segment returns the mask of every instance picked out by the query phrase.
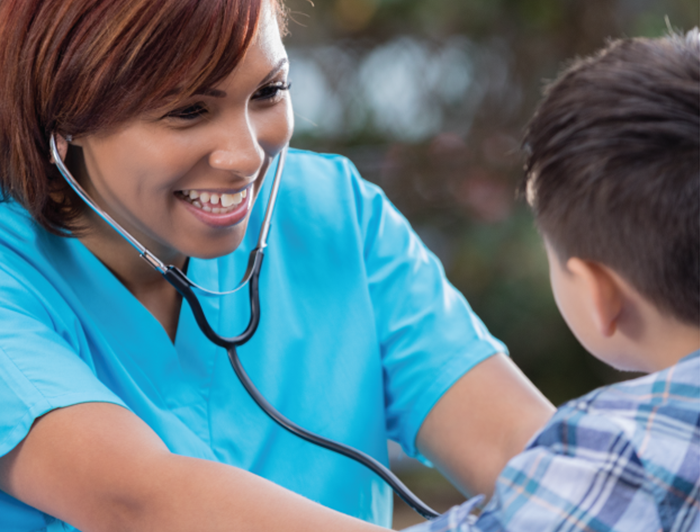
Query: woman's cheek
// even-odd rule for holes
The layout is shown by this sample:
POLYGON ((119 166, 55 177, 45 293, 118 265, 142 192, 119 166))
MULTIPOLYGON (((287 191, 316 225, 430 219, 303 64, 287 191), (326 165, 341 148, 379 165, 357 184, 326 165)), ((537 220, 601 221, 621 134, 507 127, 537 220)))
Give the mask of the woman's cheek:
POLYGON ((260 129, 259 142, 267 154, 274 157, 288 143, 292 136, 294 128, 294 119, 291 98, 287 95, 285 100, 275 107, 272 113, 264 117, 260 125, 260 129))

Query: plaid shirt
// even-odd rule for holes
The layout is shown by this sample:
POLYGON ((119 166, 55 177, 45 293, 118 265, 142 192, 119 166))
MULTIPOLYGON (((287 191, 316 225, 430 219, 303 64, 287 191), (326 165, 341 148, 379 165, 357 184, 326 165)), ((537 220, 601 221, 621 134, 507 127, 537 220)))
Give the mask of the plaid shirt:
POLYGON ((411 527, 403 532, 551 532, 700 532, 700 350, 665 370, 637 379, 602 388, 562 406, 546 426, 530 443, 524 452, 512 459, 499 476, 494 497, 477 518, 470 513, 479 501, 470 500, 433 521, 411 527))

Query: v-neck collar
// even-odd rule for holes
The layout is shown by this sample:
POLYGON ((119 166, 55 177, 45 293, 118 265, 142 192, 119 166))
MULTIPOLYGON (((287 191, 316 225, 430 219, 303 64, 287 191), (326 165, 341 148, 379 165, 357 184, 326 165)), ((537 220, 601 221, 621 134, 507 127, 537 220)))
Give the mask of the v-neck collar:
MULTIPOLYGON (((201 331, 187 302, 182 301, 174 343, 156 318, 86 246, 76 238, 63 238, 45 234, 45 245, 49 247, 47 257, 54 259, 62 277, 57 282, 65 280, 83 308, 85 321, 92 324, 91 333, 104 338, 107 344, 119 351, 118 358, 126 357, 134 362, 132 370, 141 372, 156 382, 164 401, 169 389, 189 385, 197 389, 200 396, 207 393, 213 362, 219 348, 207 339, 201 331)), ((272 179, 266 179, 249 219, 248 229, 240 246, 232 254, 214 259, 189 258, 187 274, 194 282, 214 291, 225 291, 234 288, 245 271, 249 251, 255 247, 272 179)), ((222 309, 231 307, 231 297, 210 297, 196 294, 211 325, 217 331, 230 330, 232 320, 221 318, 222 309)))

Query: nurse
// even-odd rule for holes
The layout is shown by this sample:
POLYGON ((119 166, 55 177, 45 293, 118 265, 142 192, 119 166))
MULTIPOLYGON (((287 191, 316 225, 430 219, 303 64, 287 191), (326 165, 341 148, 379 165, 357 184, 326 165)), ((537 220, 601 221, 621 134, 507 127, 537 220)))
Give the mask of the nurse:
MULTIPOLYGON (((287 56, 281 40, 284 8, 273 0, 0 0, 0 181, 4 200, 0 211, 0 531, 162 531, 297 530, 369 531, 390 525, 391 495, 383 481, 356 463, 286 434, 261 412, 238 383, 222 350, 206 340, 176 291, 71 192, 49 158, 49 136, 55 132, 66 164, 95 202, 165 263, 179 266, 197 283, 215 290, 231 289, 241 276, 261 222, 276 157, 291 136, 293 124, 287 56)), ((490 493, 497 473, 551 414, 553 408, 505 356, 505 352, 446 279, 438 262, 379 190, 361 179, 347 159, 290 149, 261 276, 262 320, 254 338, 238 352, 254 383, 281 412, 305 428, 360 449, 387 463, 386 439, 397 440, 409 454, 432 462, 465 493, 490 493)), ((202 299, 209 320, 222 334, 235 335, 248 322, 247 294, 202 299)))

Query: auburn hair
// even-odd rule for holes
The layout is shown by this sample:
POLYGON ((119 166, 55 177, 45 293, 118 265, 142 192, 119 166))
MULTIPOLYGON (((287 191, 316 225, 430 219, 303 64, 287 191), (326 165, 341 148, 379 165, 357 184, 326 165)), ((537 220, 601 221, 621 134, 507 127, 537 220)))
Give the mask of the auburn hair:
MULTIPOLYGON (((38 223, 51 232, 65 235, 79 228, 78 219, 84 207, 50 161, 49 138, 52 133, 75 136, 94 132, 133 118, 147 110, 162 106, 169 101, 186 98, 197 91, 215 85, 233 70, 240 61, 255 35, 263 0, 0 0, 0 192, 2 200, 13 199, 25 207, 38 223)), ((276 0, 269 0, 280 14, 282 9, 276 0)))

